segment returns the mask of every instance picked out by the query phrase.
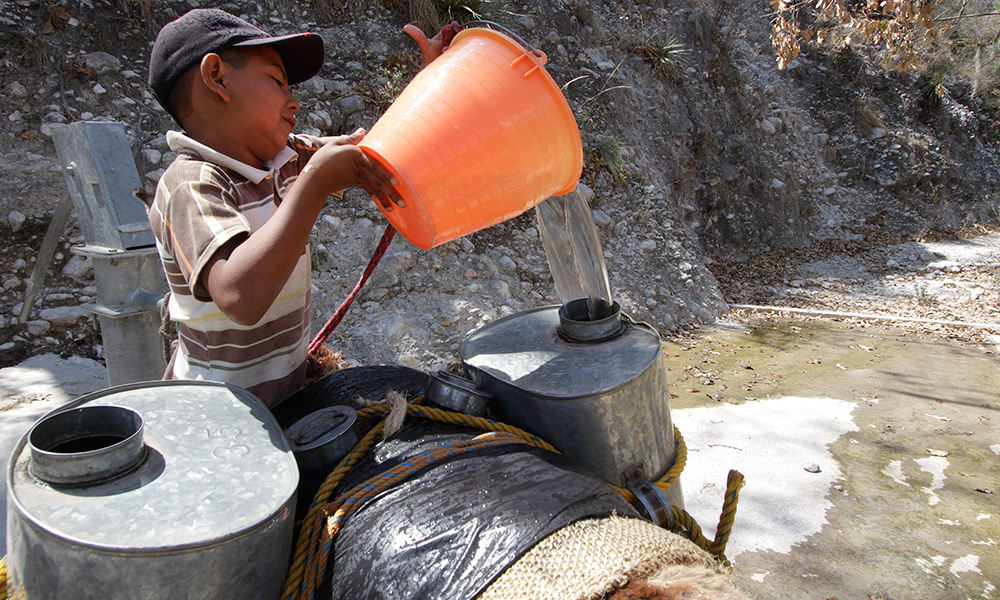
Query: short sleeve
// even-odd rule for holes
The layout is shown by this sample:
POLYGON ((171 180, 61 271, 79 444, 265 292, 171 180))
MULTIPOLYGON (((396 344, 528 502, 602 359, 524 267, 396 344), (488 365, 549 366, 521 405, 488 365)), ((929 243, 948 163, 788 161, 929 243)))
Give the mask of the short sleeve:
POLYGON ((203 161, 182 159, 174 162, 161 178, 150 214, 151 225, 163 251, 172 257, 177 270, 184 280, 191 294, 199 301, 212 301, 201 277, 204 268, 221 247, 238 236, 248 237, 252 230, 247 220, 238 210, 234 183, 221 167, 203 161))

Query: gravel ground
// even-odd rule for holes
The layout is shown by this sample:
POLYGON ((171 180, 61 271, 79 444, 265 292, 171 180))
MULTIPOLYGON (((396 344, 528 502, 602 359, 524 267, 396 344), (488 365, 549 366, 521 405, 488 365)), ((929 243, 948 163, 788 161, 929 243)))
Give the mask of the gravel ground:
POLYGON ((875 318, 835 316, 856 321, 878 321, 919 334, 950 339, 980 346, 989 353, 994 353, 1000 340, 1000 231, 978 228, 958 237, 929 236, 921 238, 878 232, 859 233, 853 240, 828 240, 806 248, 771 252, 744 263, 716 261, 710 266, 733 310, 725 319, 738 321, 764 318, 773 311, 742 308, 749 305, 793 308, 803 318, 830 318, 832 312, 881 317, 875 318))

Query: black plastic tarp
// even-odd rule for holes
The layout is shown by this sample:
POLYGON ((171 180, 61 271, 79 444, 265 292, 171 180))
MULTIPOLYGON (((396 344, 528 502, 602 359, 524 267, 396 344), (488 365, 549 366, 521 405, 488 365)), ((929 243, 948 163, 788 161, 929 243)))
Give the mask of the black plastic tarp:
MULTIPOLYGON (((335 542, 324 597, 336 599, 472 599, 509 565, 547 535, 579 519, 613 514, 637 516, 631 506, 609 486, 558 455, 520 443, 457 456, 437 464, 370 501, 346 522, 335 542)), ((339 487, 337 495, 370 477, 385 471, 401 461, 441 445, 467 440, 483 432, 448 425, 413 421, 392 439, 381 444, 339 487)))
MULTIPOLYGON (((344 524, 332 549, 324 584, 317 597, 344 600, 470 600, 542 538, 580 519, 614 514, 637 517, 635 510, 611 487, 560 455, 520 443, 462 454, 440 462, 370 500, 344 524)), ((283 429, 311 412, 336 404, 358 407, 357 396, 379 400, 390 390, 400 391, 411 398, 422 394, 428 382, 427 374, 400 366, 354 367, 333 374, 294 395, 273 409, 283 429)), ((401 432, 381 443, 352 469, 334 492, 332 499, 424 451, 468 440, 483 433, 478 429, 409 417, 401 432)), ((299 518, 329 471, 302 472, 299 493, 299 518)), ((358 425, 361 435, 375 423, 370 421, 358 425)))

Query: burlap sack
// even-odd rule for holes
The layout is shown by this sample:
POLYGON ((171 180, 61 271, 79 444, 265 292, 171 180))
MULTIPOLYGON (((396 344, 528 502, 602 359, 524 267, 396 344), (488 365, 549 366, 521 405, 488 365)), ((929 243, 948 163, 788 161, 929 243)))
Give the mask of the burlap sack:
POLYGON ((718 577, 717 562, 707 553, 688 540, 648 522, 631 518, 610 517, 606 518, 582 520, 561 529, 542 540, 502 574, 479 596, 477 600, 591 600, 604 597, 633 579, 653 577, 676 566, 689 567, 687 571, 701 572, 718 577))

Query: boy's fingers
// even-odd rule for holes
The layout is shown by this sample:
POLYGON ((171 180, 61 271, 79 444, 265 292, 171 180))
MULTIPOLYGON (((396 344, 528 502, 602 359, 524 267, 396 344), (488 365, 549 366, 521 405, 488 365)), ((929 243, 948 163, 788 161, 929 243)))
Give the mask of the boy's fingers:
POLYGON ((423 66, 426 66, 443 53, 443 45, 440 33, 429 39, 419 27, 411 24, 406 24, 403 29, 417 43, 422 59, 423 66))
POLYGON ((369 181, 369 191, 380 197, 380 202, 387 210, 391 211, 392 207, 389 203, 394 204, 402 208, 406 206, 405 202, 396 189, 388 180, 377 176, 369 181))
POLYGON ((426 36, 420 28, 412 24, 405 24, 403 30, 415 41, 422 53, 429 45, 429 42, 426 36))
POLYGON ((379 162, 371 159, 362 152, 357 159, 357 165, 362 173, 372 173, 371 179, 377 181, 383 181, 387 182, 389 187, 398 185, 399 183, 395 176, 384 166, 379 162))
POLYGON ((336 138, 341 145, 347 144, 356 145, 362 140, 366 132, 363 128, 359 128, 351 133, 336 138))

